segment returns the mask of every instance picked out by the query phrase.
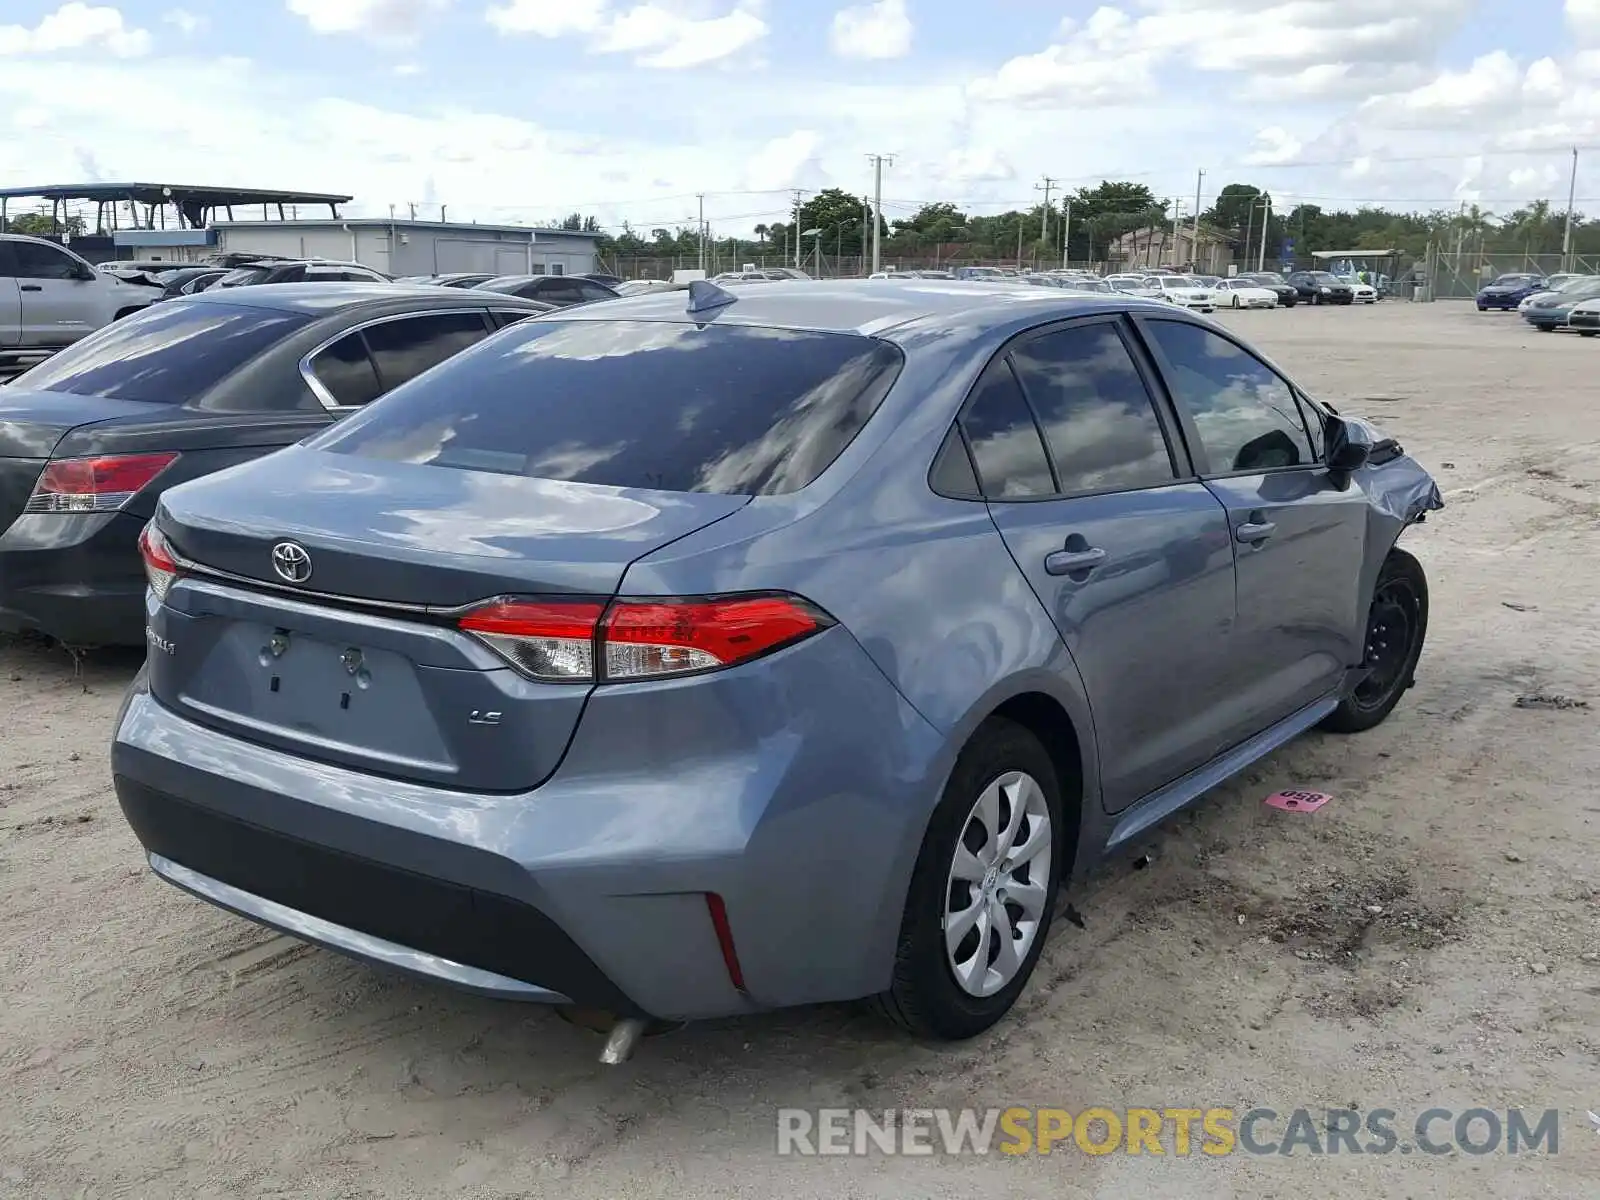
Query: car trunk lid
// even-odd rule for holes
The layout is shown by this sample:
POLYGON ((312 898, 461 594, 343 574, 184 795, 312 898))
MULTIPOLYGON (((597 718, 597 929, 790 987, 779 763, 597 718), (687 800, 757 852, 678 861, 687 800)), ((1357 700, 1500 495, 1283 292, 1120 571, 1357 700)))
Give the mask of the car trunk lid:
POLYGON ((0 387, 0 535, 21 515, 41 472, 64 437, 74 429, 170 408, 166 405, 66 393, 29 390, 15 383, 0 387))
POLYGON ((539 785, 558 765, 593 685, 531 681, 455 623, 458 609, 499 595, 612 597, 632 561, 744 507, 747 496, 648 492, 351 457, 299 447, 177 488, 165 496, 156 522, 175 551, 198 569, 173 588, 151 622, 151 688, 160 702, 202 723, 319 761, 470 790, 515 791, 539 785), (274 548, 286 542, 303 550, 310 574, 291 584, 274 565, 274 548))

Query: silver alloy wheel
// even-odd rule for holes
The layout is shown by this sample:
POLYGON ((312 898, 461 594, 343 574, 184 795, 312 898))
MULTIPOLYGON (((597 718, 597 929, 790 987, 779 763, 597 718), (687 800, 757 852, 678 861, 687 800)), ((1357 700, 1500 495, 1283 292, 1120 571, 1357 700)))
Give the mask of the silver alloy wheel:
POLYGON ((961 989, 976 997, 992 996, 1015 979, 1032 947, 1043 920, 1052 860, 1053 832, 1048 804, 1038 781, 1022 771, 1008 771, 991 782, 978 797, 962 829, 948 876, 943 926, 949 964, 961 989))

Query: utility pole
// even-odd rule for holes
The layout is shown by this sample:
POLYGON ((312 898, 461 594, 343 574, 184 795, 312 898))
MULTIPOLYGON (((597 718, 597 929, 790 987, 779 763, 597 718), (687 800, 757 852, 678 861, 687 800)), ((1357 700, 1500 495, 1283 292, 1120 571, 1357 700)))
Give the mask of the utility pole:
POLYGON ((800 233, 800 213, 802 190, 798 189, 792 189, 794 237, 794 267, 798 270, 801 266, 802 253, 800 233))
POLYGON ((706 243, 705 239, 706 229, 704 214, 704 194, 697 194, 698 210, 697 232, 698 238, 698 266, 701 272, 706 272, 706 243))
POLYGON ((1267 240, 1267 236, 1271 213, 1271 202, 1270 195, 1263 196, 1264 210, 1260 244, 1260 254, 1258 262, 1258 271, 1264 271, 1265 252, 1267 240))
POLYGON ((862 228, 861 251, 859 262, 861 269, 858 273, 863 275, 867 274, 864 269, 867 261, 868 235, 868 224, 872 210, 869 197, 862 196, 862 228))
POLYGON ((1200 169, 1198 173, 1193 217, 1191 255, 1191 261, 1195 268, 1199 269, 1200 216, 1202 200, 1203 181, 1206 173, 1204 169, 1200 169))
POLYGON ((1049 234, 1050 194, 1053 187, 1059 181, 1047 175, 1043 177, 1042 184, 1035 185, 1035 190, 1043 190, 1043 199, 1041 219, 1041 241, 1047 241, 1049 234))
POLYGON ((1068 251, 1070 240, 1071 198, 1067 197, 1063 199, 1064 212, 1063 217, 1063 241, 1062 268, 1065 269, 1068 265, 1068 251))
POLYGON ((1569 197, 1566 213, 1563 243, 1563 271, 1571 271, 1571 252, 1576 184, 1579 156, 1578 149, 1575 145, 1572 149, 1572 166, 1569 187, 1569 197))
POLYGON ((868 156, 874 165, 874 195, 873 200, 874 220, 872 232, 872 273, 881 271, 881 235, 882 221, 881 214, 882 168, 886 161, 892 166, 895 158, 891 155, 872 154, 868 156))
POLYGON ((1173 266, 1176 267, 1178 262, 1178 239, 1181 216, 1181 209, 1182 199, 1175 197, 1173 201, 1172 248, 1173 266))

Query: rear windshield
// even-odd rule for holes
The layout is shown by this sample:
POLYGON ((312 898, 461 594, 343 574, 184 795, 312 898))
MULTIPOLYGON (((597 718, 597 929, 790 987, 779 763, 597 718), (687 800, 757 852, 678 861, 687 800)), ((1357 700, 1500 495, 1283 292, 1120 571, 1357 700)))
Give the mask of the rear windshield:
POLYGON ((308 318, 302 314, 178 299, 157 304, 105 327, 56 354, 17 379, 17 387, 149 402, 184 403, 200 395, 250 359, 305 324, 308 318))
POLYGON ((807 485, 831 464, 870 418, 899 371, 900 352, 880 340, 853 335, 749 327, 635 322, 546 320, 513 327, 398 389, 310 442, 316 448, 369 458, 622 487, 745 495, 789 493, 807 485))

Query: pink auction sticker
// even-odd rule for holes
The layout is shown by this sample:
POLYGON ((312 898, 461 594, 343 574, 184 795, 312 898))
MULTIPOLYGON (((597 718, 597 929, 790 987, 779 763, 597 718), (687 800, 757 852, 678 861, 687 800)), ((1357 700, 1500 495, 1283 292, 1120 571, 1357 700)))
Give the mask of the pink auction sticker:
POLYGON ((1328 803, 1333 798, 1325 793, 1306 791, 1281 791, 1266 798, 1265 802, 1267 806, 1290 812, 1312 812, 1328 803))

